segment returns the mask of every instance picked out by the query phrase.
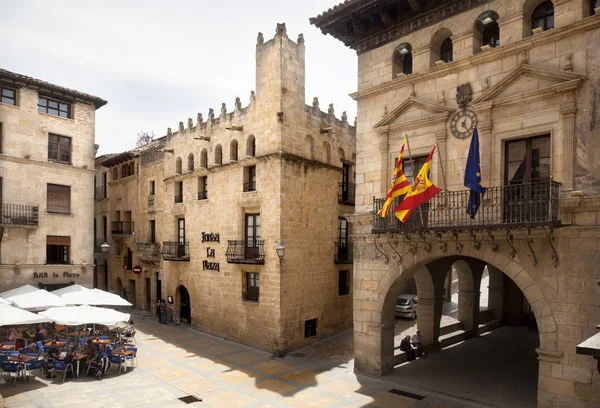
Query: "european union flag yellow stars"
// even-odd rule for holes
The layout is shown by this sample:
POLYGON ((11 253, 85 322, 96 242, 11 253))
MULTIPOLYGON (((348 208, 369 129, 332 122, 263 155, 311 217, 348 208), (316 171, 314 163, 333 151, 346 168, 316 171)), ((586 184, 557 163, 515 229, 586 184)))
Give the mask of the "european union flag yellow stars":
POLYGON ((474 219, 478 211, 481 202, 481 198, 487 189, 481 186, 481 173, 479 147, 478 132, 476 127, 473 133, 468 155, 465 172, 464 182, 464 186, 470 189, 469 201, 466 211, 472 219, 474 219))

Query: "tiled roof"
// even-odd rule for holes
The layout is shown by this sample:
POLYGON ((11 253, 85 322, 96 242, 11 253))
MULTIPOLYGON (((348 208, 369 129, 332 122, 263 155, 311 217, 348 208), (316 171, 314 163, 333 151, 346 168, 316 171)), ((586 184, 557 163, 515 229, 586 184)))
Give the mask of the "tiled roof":
POLYGON ((319 26, 323 21, 332 16, 336 13, 342 11, 347 8, 364 1, 365 0, 347 0, 331 8, 315 17, 309 19, 310 23, 319 26))
POLYGON ((24 75, 16 73, 0 68, 0 80, 8 81, 12 83, 37 89, 48 92, 52 95, 64 96, 83 101, 89 103, 93 103, 97 109, 107 104, 107 101, 95 96, 53 84, 34 78, 24 75))

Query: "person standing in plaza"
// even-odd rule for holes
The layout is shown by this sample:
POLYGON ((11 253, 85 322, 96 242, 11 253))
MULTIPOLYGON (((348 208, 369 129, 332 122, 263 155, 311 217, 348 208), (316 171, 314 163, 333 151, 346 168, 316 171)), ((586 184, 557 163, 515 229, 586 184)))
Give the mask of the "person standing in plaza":
POLYGON ((161 321, 161 310, 160 312, 161 305, 161 301, 162 300, 158 299, 156 305, 156 311, 157 319, 160 324, 161 321))
POLYGON ((163 299, 161 300, 160 309, 160 321, 162 324, 166 324, 167 322, 167 309, 165 299, 163 299))

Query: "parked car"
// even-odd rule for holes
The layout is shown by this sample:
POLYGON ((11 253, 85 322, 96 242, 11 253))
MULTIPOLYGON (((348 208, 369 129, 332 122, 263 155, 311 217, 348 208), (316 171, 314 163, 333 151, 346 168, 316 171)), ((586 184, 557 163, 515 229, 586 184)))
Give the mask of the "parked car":
POLYGON ((418 297, 415 295, 407 294, 403 294, 397 298, 396 309, 395 315, 402 317, 407 317, 413 320, 417 318, 417 311, 418 297))

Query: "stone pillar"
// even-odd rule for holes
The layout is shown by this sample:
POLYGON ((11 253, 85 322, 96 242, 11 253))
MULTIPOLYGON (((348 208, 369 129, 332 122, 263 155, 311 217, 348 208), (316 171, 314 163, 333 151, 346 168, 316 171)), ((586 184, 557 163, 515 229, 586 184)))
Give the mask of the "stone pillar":
POLYGON ((431 68, 435 64, 435 60, 439 59, 439 55, 437 55, 429 45, 424 47, 413 51, 413 73, 425 72, 431 68))
POLYGON ((530 24, 530 16, 526 16, 521 13, 516 13, 506 18, 502 18, 498 20, 500 32, 500 45, 503 46, 516 42, 521 41, 523 38, 531 36, 530 24))
POLYGON ((446 190, 447 176, 446 174, 447 170, 446 152, 447 150, 447 134, 445 128, 443 131, 436 133, 435 137, 436 139, 437 148, 433 158, 434 171, 431 172, 431 178, 433 183, 437 186, 446 190))
POLYGON ((580 0, 553 0, 554 8, 555 27, 563 27, 573 23, 581 19, 583 15, 582 4, 584 3, 580 0))
POLYGON ((471 30, 451 37, 452 42, 453 46, 453 60, 455 61, 467 58, 473 55, 474 47, 474 30, 471 30))
POLYGON ((464 330, 468 332, 473 336, 477 336, 479 321, 480 289, 481 279, 485 265, 482 261, 471 260, 469 262, 461 261, 454 263, 458 273, 459 284, 458 303, 458 320, 462 322, 464 326, 464 330))
MULTIPOLYGON (((493 186, 494 180, 497 179, 496 173, 500 173, 500 163, 494 163, 492 162, 495 155, 493 154, 492 129, 491 112, 492 102, 485 102, 476 106, 478 121, 477 128, 479 137, 480 149, 480 160, 482 176, 482 184, 485 186, 493 186)), ((498 154, 498 158, 502 155, 498 154)))
POLYGON ((444 297, 428 298, 422 298, 420 295, 418 306, 418 313, 417 326, 421 333, 428 351, 439 350, 440 346, 439 340, 440 332, 440 326, 444 297))
POLYGON ((367 332, 354 332, 355 366, 355 371, 364 374, 374 376, 382 376, 393 372, 394 368, 394 337, 395 321, 386 323, 362 323, 367 332))
POLYGON ((488 307, 490 309, 493 311, 493 315, 496 320, 502 319, 503 308, 504 290, 504 276, 503 272, 496 268, 488 264, 487 266, 489 275, 489 284, 488 307))
POLYGON ((573 103, 572 105, 561 107, 560 113, 561 115, 563 143, 562 160, 562 169, 560 169, 560 176, 558 181, 562 181, 561 191, 565 192, 569 192, 573 190, 574 165, 574 148, 575 118, 576 108, 573 103))

